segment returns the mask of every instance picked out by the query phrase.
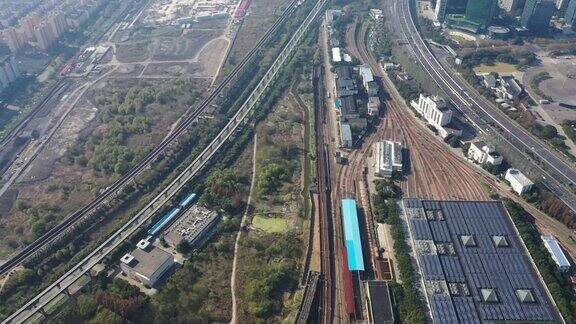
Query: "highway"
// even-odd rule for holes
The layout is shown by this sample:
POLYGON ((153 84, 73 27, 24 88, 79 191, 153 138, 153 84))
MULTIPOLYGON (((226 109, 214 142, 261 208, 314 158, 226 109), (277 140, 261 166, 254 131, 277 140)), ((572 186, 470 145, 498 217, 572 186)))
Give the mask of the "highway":
POLYGON ((297 47, 299 43, 314 21, 320 14, 327 0, 318 1, 279 54, 273 63, 240 108, 228 123, 199 156, 194 159, 171 183, 141 210, 103 243, 96 247, 92 252, 18 310, 7 318, 3 323, 18 323, 23 322, 42 312, 49 303, 62 293, 67 293, 67 289, 79 279, 88 273, 92 267, 100 262, 109 254, 138 230, 147 224, 151 217, 167 203, 206 165, 207 161, 215 155, 224 144, 251 115, 269 86, 280 72, 282 67, 297 47))
POLYGON ((399 26, 416 58, 423 68, 446 94, 456 107, 460 109, 472 124, 488 137, 499 139, 505 143, 508 148, 525 157, 531 164, 532 174, 536 174, 538 178, 532 176, 532 180, 544 184, 573 210, 576 211, 576 196, 565 185, 576 187, 576 170, 575 166, 564 160, 545 143, 534 136, 507 116, 501 111, 478 93, 450 67, 438 60, 421 37, 414 21, 411 11, 413 0, 392 1, 393 14, 399 21, 399 26), (531 161, 529 155, 538 160, 537 162, 531 161))
POLYGON ((297 1, 293 0, 283 13, 248 54, 235 67, 201 104, 195 108, 190 110, 182 119, 180 123, 157 147, 135 166, 119 179, 109 186, 106 190, 87 205, 68 216, 65 220, 49 230, 43 235, 23 249, 14 254, 4 263, 0 265, 0 275, 3 275, 15 267, 21 265, 28 259, 49 246, 65 233, 83 220, 97 212, 99 208, 116 196, 123 189, 125 185, 130 183, 137 178, 140 173, 148 168, 151 163, 161 157, 165 149, 168 148, 187 132, 189 128, 202 113, 213 104, 216 99, 220 97, 231 83, 243 70, 252 60, 272 35, 276 32, 297 6, 297 1))

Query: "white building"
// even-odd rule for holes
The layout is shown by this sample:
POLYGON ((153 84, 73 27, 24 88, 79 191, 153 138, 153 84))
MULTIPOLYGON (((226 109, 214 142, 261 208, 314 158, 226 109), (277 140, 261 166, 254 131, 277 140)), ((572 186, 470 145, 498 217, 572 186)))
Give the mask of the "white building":
POLYGON ((341 62, 342 60, 341 52, 339 47, 336 47, 332 48, 332 61, 335 63, 341 62))
POLYGON ((556 239, 552 236, 547 236, 543 235, 541 237, 547 250, 548 250, 552 258, 556 264, 559 270, 565 272, 569 270, 571 266, 569 261, 564 253, 556 239))
POLYGON ((400 142, 394 142, 386 140, 387 141, 377 142, 374 145, 375 171, 375 176, 382 177, 390 177, 394 171, 401 172, 403 167, 402 150, 402 146, 400 142))
POLYGON ((411 106, 426 119, 426 121, 436 129, 441 137, 445 139, 448 135, 461 136, 462 134, 462 130, 452 123, 452 111, 447 106, 446 102, 441 98, 437 96, 427 96, 421 93, 418 102, 411 101, 411 106))
POLYGON ((517 169, 509 168, 506 173, 505 178, 510 184, 514 191, 521 195, 531 190, 532 186, 533 186, 533 182, 529 179, 517 169))
POLYGON ((447 106, 446 102, 441 98, 437 96, 427 96, 420 94, 419 100, 416 109, 430 124, 438 128, 446 125, 450 123, 452 119, 452 112, 447 106))
POLYGON ((494 165, 500 165, 503 160, 502 156, 498 154, 492 146, 488 145, 482 141, 478 141, 471 144, 467 156, 471 159, 480 164, 488 163, 494 165))
POLYGON ((174 264, 174 259, 172 255, 154 246, 147 240, 142 240, 137 244, 137 248, 130 253, 125 254, 121 259, 120 265, 123 272, 133 279, 143 284, 151 287, 155 285, 158 281, 174 264))

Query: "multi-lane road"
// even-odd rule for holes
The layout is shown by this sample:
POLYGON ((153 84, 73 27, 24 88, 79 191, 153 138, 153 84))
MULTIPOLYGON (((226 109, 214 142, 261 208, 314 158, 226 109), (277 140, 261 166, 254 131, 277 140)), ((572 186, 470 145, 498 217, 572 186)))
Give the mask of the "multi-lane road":
POLYGON ((391 1, 392 14, 398 19, 398 27, 405 38, 414 56, 428 74, 446 94, 455 106, 459 108, 470 122, 480 131, 488 137, 497 139, 504 143, 508 149, 530 161, 530 174, 537 175, 538 179, 532 179, 543 183, 572 209, 576 212, 576 195, 570 191, 569 186, 576 186, 576 167, 562 158, 545 143, 534 136, 507 116, 495 106, 477 92, 459 75, 451 67, 437 59, 420 35, 412 14, 413 0, 391 1))

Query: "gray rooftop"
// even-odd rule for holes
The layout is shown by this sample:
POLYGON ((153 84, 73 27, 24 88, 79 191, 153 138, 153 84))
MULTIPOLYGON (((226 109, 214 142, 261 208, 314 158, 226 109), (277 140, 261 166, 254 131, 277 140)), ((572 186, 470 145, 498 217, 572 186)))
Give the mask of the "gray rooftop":
POLYGON ((151 245, 150 247, 145 250, 137 248, 130 253, 134 258, 128 265, 131 268, 138 273, 150 279, 158 269, 165 263, 169 260, 174 258, 171 254, 151 245))

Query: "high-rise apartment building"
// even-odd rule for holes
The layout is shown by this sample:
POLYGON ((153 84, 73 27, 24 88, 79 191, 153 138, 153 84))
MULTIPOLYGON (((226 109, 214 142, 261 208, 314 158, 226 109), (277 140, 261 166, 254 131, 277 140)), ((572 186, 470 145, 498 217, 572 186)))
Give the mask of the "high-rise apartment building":
POLYGON ((35 36, 38 46, 43 50, 47 50, 53 45, 56 40, 56 36, 53 31, 47 23, 45 23, 35 28, 35 36))
POLYGON ((534 33, 545 33, 549 31, 550 23, 552 17, 556 10, 556 5, 554 0, 527 0, 521 16, 521 25, 525 28, 534 33))
POLYGON ((8 29, 3 33, 3 37, 5 42, 8 46, 10 50, 14 53, 18 52, 24 47, 26 43, 25 42, 22 38, 22 36, 16 28, 12 27, 8 29))
POLYGON ((5 89, 20 76, 19 70, 16 64, 15 58, 13 56, 9 57, 5 57, 4 59, 0 59, 0 92, 5 89))

